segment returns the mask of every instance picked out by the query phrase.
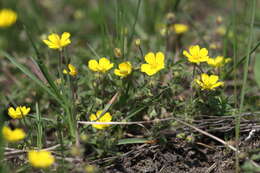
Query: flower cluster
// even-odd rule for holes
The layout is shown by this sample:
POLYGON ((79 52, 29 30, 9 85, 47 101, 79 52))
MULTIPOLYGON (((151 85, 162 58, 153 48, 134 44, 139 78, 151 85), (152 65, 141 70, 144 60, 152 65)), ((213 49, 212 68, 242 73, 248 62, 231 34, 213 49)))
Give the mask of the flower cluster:
MULTIPOLYGON (((8 126, 4 126, 2 129, 2 133, 5 140, 9 142, 16 142, 24 139, 26 135, 26 134, 23 129, 17 128, 11 128, 8 126)), ((13 119, 20 119, 24 117, 29 114, 30 110, 30 108, 25 106, 19 106, 15 108, 13 107, 9 107, 8 110, 8 115, 13 119)))
MULTIPOLYGON (((227 63, 231 61, 231 59, 229 58, 225 58, 222 56, 218 56, 215 58, 210 58, 208 55, 208 50, 205 48, 200 48, 199 44, 194 46, 192 46, 189 48, 189 52, 185 50, 183 51, 183 55, 186 56, 189 62, 194 63, 198 65, 200 65, 200 63, 205 62, 210 66, 218 68, 221 67, 227 63)), ((224 82, 218 82, 219 78, 219 76, 215 75, 209 75, 205 73, 202 73, 198 78, 194 80, 201 88, 203 90, 216 90, 214 89, 220 86, 224 86, 224 82)))
MULTIPOLYGON (((28 151, 28 160, 30 164, 34 167, 39 168, 46 168, 50 166, 54 163, 55 159, 49 151, 42 150, 36 151, 38 150, 32 150, 28 151)), ((19 128, 11 128, 8 126, 3 126, 2 130, 2 134, 4 139, 9 142, 17 142, 24 139, 26 136, 26 134, 23 129, 19 128)), ((30 108, 25 106, 19 106, 15 108, 11 107, 8 109, 8 112, 9 116, 14 119, 18 119, 22 118, 27 115, 30 111, 30 108)))
POLYGON ((25 106, 20 106, 16 107, 16 109, 12 107, 11 106, 8 110, 8 114, 11 118, 15 119, 19 119, 24 117, 30 112, 30 108, 28 106, 28 108, 25 106))
MULTIPOLYGON (((157 52, 155 55, 153 52, 149 52, 145 57, 146 64, 142 64, 141 67, 141 72, 143 72, 150 76, 154 75, 155 74, 164 68, 164 54, 161 52, 157 52)), ((111 69, 111 68, 115 65, 108 60, 108 59, 103 57, 104 58, 99 59, 99 61, 94 60, 90 60, 88 63, 88 65, 89 69, 95 72, 99 72, 104 73, 111 69)), ((118 69, 116 69, 114 70, 114 74, 121 77, 125 77, 132 73, 132 68, 133 68, 130 62, 128 60, 127 62, 123 62, 118 65, 118 69)))

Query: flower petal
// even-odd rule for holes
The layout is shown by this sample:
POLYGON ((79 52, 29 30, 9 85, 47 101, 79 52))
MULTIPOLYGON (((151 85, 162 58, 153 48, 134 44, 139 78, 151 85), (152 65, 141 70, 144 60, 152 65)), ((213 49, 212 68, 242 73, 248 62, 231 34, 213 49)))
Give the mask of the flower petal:
POLYGON ((97 61, 95 60, 91 60, 88 62, 88 66, 90 70, 94 71, 98 71, 98 67, 99 65, 97 61))
POLYGON ((213 89, 220 86, 224 86, 224 82, 219 82, 215 83, 215 84, 211 86, 211 89, 213 89))
POLYGON ((183 55, 187 57, 188 58, 192 58, 192 55, 190 54, 185 50, 183 51, 183 55))
POLYGON ((70 34, 71 33, 65 32, 64 32, 61 37, 60 43, 61 41, 61 46, 65 46, 71 43, 70 38, 69 40, 70 34))
POLYGON ((123 77, 123 75, 119 69, 115 69, 114 72, 114 74, 118 76, 123 77))
POLYGON ((208 80, 209 80, 211 84, 215 84, 219 79, 219 77, 215 75, 211 75, 208 80))
POLYGON ((150 76, 154 75, 157 71, 153 68, 152 68, 150 64, 142 64, 141 67, 141 72, 145 72, 146 74, 150 76))
POLYGON ((60 39, 59 35, 55 34, 50 34, 48 37, 48 38, 52 43, 57 44, 59 43, 60 39))
POLYGON ((164 61, 165 57, 163 53, 161 52, 157 52, 156 55, 156 63, 160 65, 160 66, 164 68, 164 61))
POLYGON ((91 120, 89 121, 93 121, 97 120, 97 119, 96 115, 92 113, 89 118, 91 120))
POLYGON ((202 48, 199 52, 200 56, 204 56, 203 57, 208 55, 208 50, 206 48, 202 48))
POLYGON ((201 76, 201 81, 206 84, 206 82, 207 84, 209 80, 209 76, 207 74, 203 73, 201 76))
POLYGON ((156 62, 155 55, 153 52, 150 52, 146 54, 145 57, 145 61, 149 64, 154 64, 156 62))
POLYGON ((194 45, 196 46, 191 46, 189 49, 190 54, 193 55, 198 55, 200 51, 200 46, 198 45, 194 45))

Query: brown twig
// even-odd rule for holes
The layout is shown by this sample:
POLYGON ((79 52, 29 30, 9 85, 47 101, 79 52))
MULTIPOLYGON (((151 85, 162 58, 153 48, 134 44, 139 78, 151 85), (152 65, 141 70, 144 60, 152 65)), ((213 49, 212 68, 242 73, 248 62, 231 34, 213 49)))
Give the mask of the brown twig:
MULTIPOLYGON (((8 156, 20 154, 23 154, 29 151, 27 150, 23 150, 12 148, 5 148, 5 151, 4 156, 8 157, 6 156, 8 156)), ((41 150, 51 151, 54 150, 60 146, 60 144, 55 145, 41 150)))

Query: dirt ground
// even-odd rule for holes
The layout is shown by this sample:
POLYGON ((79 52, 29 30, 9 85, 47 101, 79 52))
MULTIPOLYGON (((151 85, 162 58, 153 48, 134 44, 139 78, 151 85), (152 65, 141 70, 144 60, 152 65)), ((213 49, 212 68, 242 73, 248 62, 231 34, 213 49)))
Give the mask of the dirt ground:
MULTIPOLYGON (((233 151, 222 146, 217 143, 213 142, 207 144, 203 143, 210 140, 206 137, 203 142, 187 143, 180 140, 172 140, 164 145, 153 144, 153 145, 148 144, 138 145, 132 146, 130 152, 123 156, 114 160, 111 165, 106 167, 105 172, 110 173, 178 173, 190 173, 188 172, 197 173, 225 173, 234 172, 235 154, 233 151)), ((259 148, 260 146, 259 137, 255 137, 248 141, 241 144, 240 151, 245 151, 245 149, 259 148)), ((242 165, 246 158, 241 158, 241 163, 242 165)))
MULTIPOLYGON (((212 139, 198 134, 195 141, 190 142, 174 137, 167 137, 167 142, 162 143, 158 142, 153 144, 123 145, 120 149, 123 154, 119 157, 114 157, 106 158, 95 163, 105 169, 101 172, 112 173, 190 173, 225 173, 234 172, 235 160, 235 152, 229 149, 212 139)), ((240 149, 241 155, 240 163, 241 165, 250 157, 249 153, 254 149, 260 148, 260 143, 259 130, 248 140, 244 140, 248 137, 248 133, 244 133, 241 137, 240 149)), ((231 145, 235 146, 235 141, 226 141, 231 145)), ((223 138, 223 134, 219 133, 218 136, 223 138)))

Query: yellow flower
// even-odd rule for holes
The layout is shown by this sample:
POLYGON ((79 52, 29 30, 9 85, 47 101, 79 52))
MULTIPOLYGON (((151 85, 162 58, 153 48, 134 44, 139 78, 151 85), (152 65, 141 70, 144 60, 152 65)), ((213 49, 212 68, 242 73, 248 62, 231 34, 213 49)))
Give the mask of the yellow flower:
POLYGON ((132 66, 130 62, 124 62, 120 64, 119 63, 119 68, 114 70, 114 74, 121 77, 125 77, 129 75, 132 71, 132 66))
POLYGON ((150 76, 153 75, 159 71, 163 69, 164 69, 164 54, 161 52, 157 52, 156 55, 152 52, 149 53, 145 55, 145 62, 146 60, 147 64, 142 64, 141 67, 141 72, 145 72, 146 74, 150 76))
POLYGON ((65 68, 63 71, 64 74, 68 74, 74 77, 75 76, 78 74, 76 67, 71 64, 68 64, 68 72, 65 68))
POLYGON ((55 159, 53 155, 52 156, 51 152, 43 150, 38 150, 40 151, 34 150, 32 150, 28 152, 28 159, 30 163, 33 167, 40 168, 46 168, 50 166, 54 163, 55 159))
MULTIPOLYGON (((109 112, 107 112, 101 117, 99 117, 103 111, 104 110, 99 110, 96 114, 92 114, 90 115, 90 119, 91 121, 100 122, 111 122, 112 118, 112 117, 109 112)), ((109 124, 92 124, 93 127, 99 129, 103 129, 111 125, 109 124)))
POLYGON ((109 60, 104 57, 98 60, 100 61, 98 62, 95 60, 91 60, 88 62, 88 66, 90 70, 97 72, 101 72, 104 73, 112 68, 114 64, 109 61, 109 60))
POLYGON ((62 48, 63 47, 64 47, 70 44, 71 42, 69 38, 70 38, 70 33, 66 32, 64 32, 61 36, 61 38, 59 35, 55 34, 51 34, 48 36, 48 40, 43 40, 43 41, 49 48, 53 49, 57 49, 61 50, 62 48))
POLYGON ((16 22, 17 18, 17 13, 10 9, 3 9, 1 10, 0 11, 0 28, 8 27, 12 25, 16 22))
POLYGON ((185 50, 183 51, 183 55, 186 56, 191 63, 195 63, 200 64, 202 62, 203 62, 207 61, 209 57, 208 56, 208 50, 205 48, 201 48, 201 50, 199 45, 194 45, 196 46, 192 46, 189 48, 189 52, 188 52, 185 50))
POLYGON ((188 31, 189 27, 187 25, 183 24, 175 24, 173 25, 172 25, 171 29, 177 34, 182 34, 188 31))
POLYGON ((202 74, 201 74, 200 78, 195 79, 195 82, 200 86, 202 90, 215 90, 216 87, 223 86, 224 84, 224 82, 218 82, 219 78, 218 76, 214 75, 210 75, 210 76, 204 73, 202 74))
POLYGON ((224 66, 225 64, 231 61, 231 58, 225 58, 222 56, 218 56, 215 58, 209 58, 207 61, 208 65, 212 66, 213 67, 218 67, 216 68, 224 66))
POLYGON ((19 141, 25 138, 26 135, 24 131, 22 130, 24 129, 17 128, 12 130, 10 127, 6 126, 4 126, 2 130, 2 132, 4 139, 10 142, 14 142, 19 141))
POLYGON ((20 106, 16 107, 16 109, 12 107, 9 107, 8 110, 8 114, 11 118, 15 119, 19 119, 24 117, 30 112, 30 108, 28 106, 28 108, 25 106, 20 106))

